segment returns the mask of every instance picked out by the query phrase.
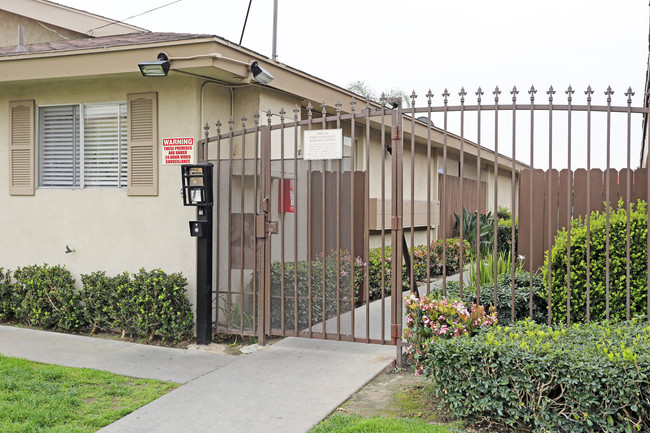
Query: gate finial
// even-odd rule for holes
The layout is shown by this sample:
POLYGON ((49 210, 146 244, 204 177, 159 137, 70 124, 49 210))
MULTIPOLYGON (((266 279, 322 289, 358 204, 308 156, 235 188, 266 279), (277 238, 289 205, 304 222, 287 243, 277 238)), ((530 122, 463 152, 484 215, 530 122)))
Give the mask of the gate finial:
POLYGON ((611 86, 608 86, 607 90, 605 91, 605 95, 607 95, 607 102, 610 103, 611 103, 611 95, 615 93, 611 88, 611 86))
POLYGON ((476 92, 475 93, 477 96, 477 101, 480 106, 481 101, 481 97, 484 93, 484 92, 480 86, 479 86, 476 92))
POLYGON ((531 86, 528 92, 530 94, 530 98, 531 104, 534 103, 535 95, 537 92, 537 91, 534 86, 535 85, 531 85, 531 86))
POLYGON ((340 115, 341 111, 341 107, 342 105, 341 101, 337 99, 337 101, 335 105, 336 109, 337 116, 340 115))
POLYGON ((286 116, 286 112, 284 108, 285 107, 281 107, 280 111, 279 112, 281 119, 282 120, 284 120, 285 114, 286 116))
POLYGON ((557 93, 556 92, 553 88, 553 86, 551 85, 546 93, 549 95, 549 102, 551 102, 552 104, 553 98, 553 94, 557 93))
POLYGON ((576 93, 575 92, 570 84, 568 88, 565 92, 568 96, 568 101, 571 102, 572 100, 572 94, 576 93))
POLYGON ((322 101, 321 105, 322 109, 322 117, 325 118, 327 113, 326 114, 326 109, 327 105, 325 101, 322 101))
POLYGON ((229 128, 230 132, 234 131, 234 118, 232 117, 231 116, 228 122, 229 126, 229 128))
POLYGON ((209 131, 210 127, 208 123, 206 121, 204 128, 204 133, 206 140, 209 136, 209 131))
POLYGON ((220 120, 219 119, 216 123, 217 133, 217 135, 220 135, 221 131, 221 128, 222 124, 220 120))
POLYGON ((630 86, 624 95, 628 97, 627 100, 628 105, 632 103, 631 95, 632 96, 636 95, 634 94, 636 93, 632 91, 631 86, 630 86))
POLYGON ((514 104, 516 101, 516 96, 519 92, 516 86, 513 86, 513 88, 510 92, 512 95, 512 100, 514 104))
POLYGON ((592 99, 591 96, 594 92, 589 84, 588 87, 586 91, 584 92, 587 96, 587 102, 590 103, 592 99))
POLYGON ((243 115, 241 119, 242 125, 242 129, 245 129, 246 128, 247 116, 245 115, 243 115))
POLYGON ((418 96, 415 91, 416 90, 413 90, 411 96, 410 94, 411 103, 411 107, 415 108, 415 101, 418 96))
POLYGON ((495 95, 495 103, 498 103, 499 99, 499 94, 501 94, 501 91, 499 89, 498 85, 497 85, 492 93, 495 95))
POLYGON ((426 95, 428 101, 428 105, 431 106, 432 102, 432 99, 434 95, 431 89, 429 89, 426 95))
POLYGON ((259 120, 260 116, 259 111, 255 111, 254 116, 253 114, 254 122, 255 126, 258 127, 259 125, 259 120))
POLYGON ((355 111, 355 107, 357 102, 355 97, 353 96, 350 102, 350 108, 352 113, 356 112, 355 111))
POLYGON ((297 104, 294 107, 293 111, 294 113, 294 121, 297 122, 298 120, 298 114, 300 111, 297 104))
POLYGON ((448 98, 450 95, 446 87, 443 92, 442 95, 444 99, 444 104, 446 105, 448 102, 448 98))
POLYGON ((307 107, 308 117, 311 118, 312 116, 312 111, 313 107, 311 103, 311 101, 309 101, 307 107))
POLYGON ((271 109, 268 109, 266 113, 267 118, 267 122, 270 127, 271 124, 272 113, 271 109))

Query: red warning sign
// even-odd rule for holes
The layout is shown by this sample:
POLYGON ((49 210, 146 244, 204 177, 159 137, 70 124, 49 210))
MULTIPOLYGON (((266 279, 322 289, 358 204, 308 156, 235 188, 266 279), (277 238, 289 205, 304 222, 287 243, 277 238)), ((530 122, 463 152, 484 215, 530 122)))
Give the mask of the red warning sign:
POLYGON ((187 164, 191 162, 194 144, 194 139, 190 137, 188 138, 163 138, 162 142, 163 152, 163 164, 187 164))

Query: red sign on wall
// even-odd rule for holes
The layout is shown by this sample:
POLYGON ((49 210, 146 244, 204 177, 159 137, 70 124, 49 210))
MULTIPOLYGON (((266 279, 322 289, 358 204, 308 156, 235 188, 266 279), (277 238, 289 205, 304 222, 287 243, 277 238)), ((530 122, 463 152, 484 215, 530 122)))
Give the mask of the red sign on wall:
POLYGON ((189 164, 191 161, 193 151, 194 141, 190 136, 186 138, 163 138, 162 142, 163 152, 163 164, 189 164))

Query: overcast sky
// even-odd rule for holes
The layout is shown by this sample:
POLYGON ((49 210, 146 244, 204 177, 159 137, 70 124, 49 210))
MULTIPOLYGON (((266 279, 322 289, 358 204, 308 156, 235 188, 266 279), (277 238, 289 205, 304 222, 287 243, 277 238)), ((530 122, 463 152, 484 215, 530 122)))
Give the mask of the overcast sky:
MULTIPOLYGON (((515 84, 521 92, 518 97, 528 101, 527 91, 533 83, 538 90, 537 101, 545 100, 549 84, 556 88, 555 103, 566 102, 564 91, 570 83, 576 91, 573 104, 585 103, 584 91, 590 84, 596 92, 593 97, 595 104, 605 104, 605 89, 610 84, 614 91, 613 104, 625 105, 627 86, 637 92, 633 104, 641 105, 648 57, 649 9, 647 0, 547 0, 534 2, 523 0, 399 0, 279 0, 277 60, 343 87, 356 80, 364 80, 375 92, 395 88, 421 95, 415 105, 426 106, 425 93, 430 89, 435 93, 434 104, 442 103, 441 94, 446 87, 452 95, 449 103, 458 103, 458 92, 463 85, 468 92, 467 103, 474 103, 476 89, 481 86, 488 96, 497 84, 502 89, 501 101, 510 101, 509 92, 515 84)), ((182 0, 126 22, 154 31, 186 32, 215 34, 234 42, 239 42, 249 0, 182 0)), ((253 0, 242 45, 271 58, 272 47, 273 0, 253 0)), ((122 20, 175 0, 58 0, 63 4, 111 18, 122 20)))

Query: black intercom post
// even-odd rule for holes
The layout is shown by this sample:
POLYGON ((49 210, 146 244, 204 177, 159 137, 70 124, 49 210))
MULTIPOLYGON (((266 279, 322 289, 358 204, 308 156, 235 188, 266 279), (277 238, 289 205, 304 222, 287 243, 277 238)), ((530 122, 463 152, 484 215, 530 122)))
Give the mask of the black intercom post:
POLYGON ((197 286, 196 309, 196 332, 197 344, 209 344, 212 340, 212 245, 213 209, 213 196, 212 185, 213 163, 202 162, 197 164, 185 164, 181 165, 182 173, 182 189, 184 205, 197 207, 197 221, 189 221, 190 235, 197 238, 197 286))

